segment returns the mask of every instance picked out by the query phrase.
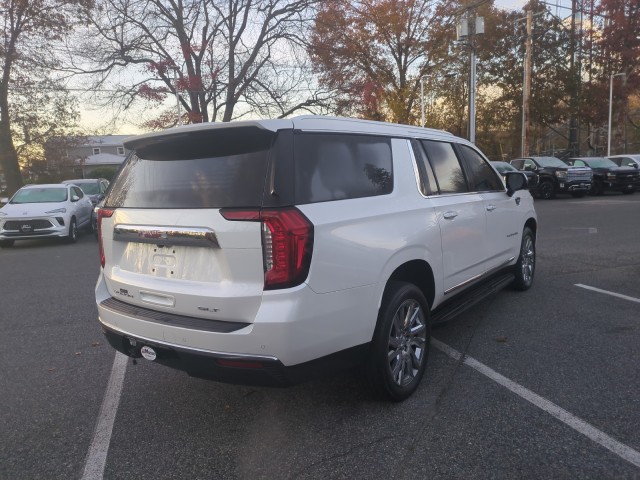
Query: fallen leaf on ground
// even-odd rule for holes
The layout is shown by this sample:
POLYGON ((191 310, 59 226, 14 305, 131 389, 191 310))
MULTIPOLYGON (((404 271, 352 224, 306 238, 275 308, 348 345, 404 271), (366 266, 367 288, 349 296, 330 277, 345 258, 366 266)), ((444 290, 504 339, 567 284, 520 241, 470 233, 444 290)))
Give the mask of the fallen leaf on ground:
POLYGON ((507 341, 507 337, 505 336, 500 336, 496 338, 496 341, 500 343, 506 343, 507 341))

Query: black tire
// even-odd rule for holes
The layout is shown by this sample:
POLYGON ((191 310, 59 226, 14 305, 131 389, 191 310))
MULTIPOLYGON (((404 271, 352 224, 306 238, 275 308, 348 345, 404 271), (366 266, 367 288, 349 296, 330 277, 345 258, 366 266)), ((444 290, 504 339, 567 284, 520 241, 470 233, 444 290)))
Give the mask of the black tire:
POLYGON ((578 192, 572 192, 571 195, 575 198, 581 198, 585 196, 586 194, 586 192, 582 191, 578 192))
POLYGON ((1 240, 0 243, 0 248, 8 248, 13 246, 15 241, 16 240, 1 240))
POLYGON ((590 195, 596 196, 600 196, 603 194, 604 188, 602 182, 598 181, 594 181, 592 184, 590 191, 590 195))
POLYGON ((538 188, 539 198, 546 200, 550 200, 555 198, 556 194, 554 184, 550 181, 544 181, 539 184, 538 188))
POLYGON ((389 400, 401 401, 409 397, 417 389, 426 368, 430 342, 430 317, 428 304, 420 289, 411 283, 399 282, 390 282, 385 292, 379 314, 371 348, 370 356, 366 365, 366 375, 373 389, 380 395, 389 400))
POLYGON ((635 193, 635 189, 627 190, 626 189, 622 191, 622 193, 628 195, 633 194, 635 193))
POLYGON ((530 288, 533 282, 535 271, 536 252, 535 247, 535 236, 529 227, 525 227, 523 231, 520 253, 519 254, 518 260, 514 268, 515 277, 512 286, 515 290, 524 291, 530 288))
POLYGON ((69 227, 69 231, 66 239, 68 243, 76 243, 78 239, 78 232, 76 220, 73 216, 70 221, 69 227))

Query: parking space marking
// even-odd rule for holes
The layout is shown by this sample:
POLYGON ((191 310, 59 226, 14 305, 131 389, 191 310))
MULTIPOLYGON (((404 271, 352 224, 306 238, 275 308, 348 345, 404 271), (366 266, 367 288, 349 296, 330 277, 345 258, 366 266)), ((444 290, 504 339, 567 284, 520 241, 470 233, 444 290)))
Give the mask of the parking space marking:
POLYGON ((640 299, 624 295, 590 286, 581 284, 573 284, 577 287, 605 294, 619 298, 638 303, 640 303, 640 299))
POLYGON ((128 357, 119 352, 116 352, 111 373, 103 401, 101 406, 92 441, 86 459, 82 477, 82 480, 99 480, 103 478, 104 470, 114 422, 121 395, 127 363, 128 357))
MULTIPOLYGON (((476 370, 507 389, 546 412, 588 438, 604 447, 620 457, 640 468, 640 452, 618 441, 581 419, 541 396, 509 379, 471 357, 465 355, 463 363, 476 370)), ((432 338, 431 344, 436 348, 455 360, 460 360, 462 354, 444 343, 432 338)))

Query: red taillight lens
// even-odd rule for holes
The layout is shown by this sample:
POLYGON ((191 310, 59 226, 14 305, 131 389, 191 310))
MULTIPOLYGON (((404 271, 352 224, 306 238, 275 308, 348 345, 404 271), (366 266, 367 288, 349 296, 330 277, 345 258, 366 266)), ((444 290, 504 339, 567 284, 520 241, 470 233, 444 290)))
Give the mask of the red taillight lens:
POLYGON ((294 208, 263 210, 261 214, 263 237, 263 248, 265 263, 265 289, 287 288, 300 284, 306 279, 310 265, 313 242, 313 225, 300 211, 294 208))
POLYGON ((262 225, 262 239, 266 290, 273 289, 289 288, 300 284, 306 279, 310 267, 313 245, 313 224, 297 209, 293 207, 284 208, 264 209, 260 211, 256 209, 223 209, 219 211, 226 220, 245 221, 260 221, 262 225))
POLYGON ((109 209, 99 208, 97 212, 97 220, 98 236, 99 252, 101 265, 104 269, 105 263, 105 259, 103 243, 102 234, 102 218, 111 218, 116 209, 109 209))

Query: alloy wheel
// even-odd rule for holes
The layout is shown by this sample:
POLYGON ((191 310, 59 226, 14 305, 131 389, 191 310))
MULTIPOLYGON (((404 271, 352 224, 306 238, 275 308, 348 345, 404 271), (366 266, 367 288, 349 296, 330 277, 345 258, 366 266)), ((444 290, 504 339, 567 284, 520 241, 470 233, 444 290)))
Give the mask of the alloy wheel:
POLYGON ((413 299, 407 299, 399 306, 394 315, 389 336, 388 349, 388 366, 394 383, 399 386, 405 386, 411 383, 418 375, 423 363, 423 356, 427 353, 425 348, 427 333, 425 315, 419 302, 413 299))

